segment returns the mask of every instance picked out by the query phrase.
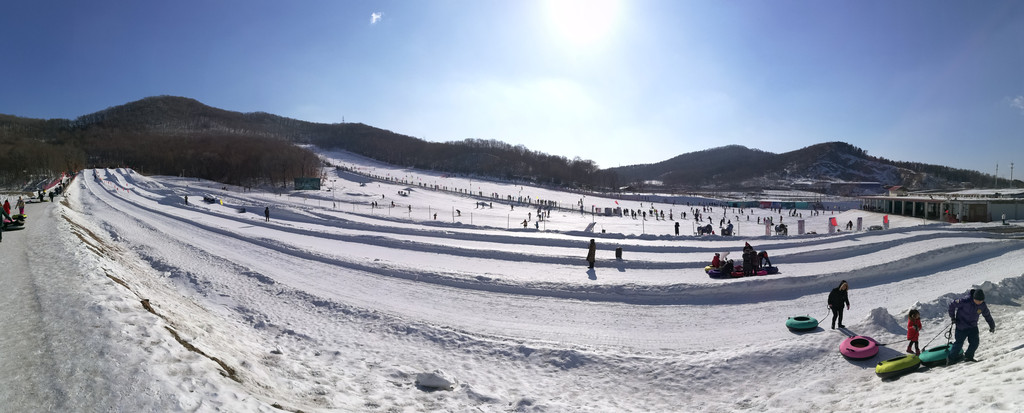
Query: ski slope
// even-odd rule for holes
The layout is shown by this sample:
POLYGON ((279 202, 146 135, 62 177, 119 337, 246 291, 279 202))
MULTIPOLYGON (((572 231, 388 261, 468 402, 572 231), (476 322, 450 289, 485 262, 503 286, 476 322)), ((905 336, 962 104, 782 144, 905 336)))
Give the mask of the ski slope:
MULTIPOLYGON (((144 403, 170 410, 291 411, 896 411, 958 411, 975 407, 1019 412, 1023 405, 1020 342, 1023 252, 1021 235, 996 224, 943 224, 890 216, 890 230, 828 233, 827 219, 881 224, 882 215, 840 207, 817 215, 802 210, 809 235, 767 236, 757 219, 783 220, 795 235, 797 218, 784 211, 714 207, 704 215, 736 223, 740 237, 694 236, 693 208, 715 201, 693 196, 647 195, 626 199, 435 174, 380 164, 345 153, 323 153, 324 158, 346 170, 328 169, 324 191, 258 191, 178 177, 146 177, 126 169, 84 170, 60 203, 30 204, 30 216, 49 210, 55 236, 72 246, 82 275, 57 285, 81 290, 76 281, 113 298, 84 306, 79 316, 103 318, 109 326, 130 325, 139 331, 119 336, 126 356, 143 367, 160 404, 140 396, 116 397, 126 406, 144 403), (919 308, 924 321, 921 346, 944 344, 945 306, 951 299, 976 285, 985 288, 999 331, 982 333, 981 364, 931 369, 884 382, 874 376, 873 364, 903 352, 907 310, 919 308), (850 331, 892 344, 871 361, 851 362, 837 354, 843 333, 829 329, 825 297, 842 280, 849 281, 851 306, 844 319, 850 331), (738 260, 745 241, 769 253, 780 274, 727 280, 710 279, 702 271, 716 251, 738 260), (591 208, 617 207, 671 212, 674 219, 638 219, 590 214, 591 208), (441 370, 458 383, 450 392, 416 388, 416 374, 441 370), (795 335, 783 326, 788 316, 812 315, 826 328, 795 335), (542 223, 525 199, 558 202, 542 223), (598 244, 597 268, 589 270, 583 258, 590 238, 598 244), (219 199, 215 204, 201 202, 207 193, 219 199), (90 316, 89 305, 106 311, 90 316), (672 235, 677 221, 683 234, 672 235)), ((83 411, 104 403, 86 400, 83 411)))

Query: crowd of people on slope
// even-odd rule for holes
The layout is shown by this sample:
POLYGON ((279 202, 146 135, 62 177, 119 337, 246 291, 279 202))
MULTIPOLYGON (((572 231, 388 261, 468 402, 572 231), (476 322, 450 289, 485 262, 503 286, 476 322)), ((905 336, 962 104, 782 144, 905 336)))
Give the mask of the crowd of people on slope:
MULTIPOLYGON (((26 202, 31 200, 19 195, 14 205, 17 210, 17 214, 13 213, 12 207, 10 199, 5 199, 0 210, 0 239, 2 243, 2 234, 4 229, 12 225, 23 225, 26 218, 25 212, 26 202)), ((38 202, 44 202, 47 193, 51 202, 53 202, 55 196, 65 192, 72 178, 76 174, 71 174, 63 177, 54 185, 48 190, 44 189, 32 193, 31 199, 38 197, 38 202)))
POLYGON ((2 242, 2 231, 10 226, 19 226, 23 224, 26 217, 25 214, 25 200, 23 197, 19 196, 14 207, 18 209, 16 215, 13 210, 9 199, 5 199, 0 210, 0 237, 0 242, 2 242))

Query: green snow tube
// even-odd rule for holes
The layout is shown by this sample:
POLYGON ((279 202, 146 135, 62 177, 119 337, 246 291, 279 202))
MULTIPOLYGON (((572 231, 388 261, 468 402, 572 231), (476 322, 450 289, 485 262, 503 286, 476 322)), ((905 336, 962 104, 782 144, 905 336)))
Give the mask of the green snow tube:
POLYGON ((808 316, 796 316, 794 317, 789 317, 786 322, 786 326, 792 331, 805 331, 812 330, 818 327, 819 322, 815 318, 808 316))
POLYGON ((920 358, 914 354, 906 355, 894 358, 877 363, 875 371, 878 376, 884 379, 912 372, 916 370, 921 363, 920 358))
MULTIPOLYGON (((945 365, 952 343, 941 346, 927 349, 920 354, 920 361, 926 366, 933 367, 931 366, 945 365)), ((964 354, 962 348, 957 358, 961 358, 964 354)))

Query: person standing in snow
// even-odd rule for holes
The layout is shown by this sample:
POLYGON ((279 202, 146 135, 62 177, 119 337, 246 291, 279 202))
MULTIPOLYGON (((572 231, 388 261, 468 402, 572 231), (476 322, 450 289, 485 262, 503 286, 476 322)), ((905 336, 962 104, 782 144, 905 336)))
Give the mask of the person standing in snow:
POLYGON ((19 210, 19 215, 24 215, 25 202, 21 196, 19 196, 16 206, 19 210))
POLYGON ((985 293, 980 289, 973 289, 965 296, 950 303, 948 311, 953 323, 956 327, 955 340, 947 356, 947 365, 955 363, 965 340, 969 342, 968 347, 964 353, 964 361, 975 362, 974 355, 980 343, 978 326, 979 316, 983 316, 990 327, 990 334, 995 332, 995 323, 985 303, 985 293))
POLYGON ((742 256, 743 260, 743 272, 744 276, 750 276, 754 275, 755 267, 755 261, 757 256, 755 250, 749 243, 745 243, 743 250, 742 256))
POLYGON ((918 345, 919 333, 922 329, 919 310, 913 308, 909 313, 908 318, 907 337, 909 341, 907 349, 907 353, 920 355, 920 350, 918 345))
POLYGON ((591 239, 589 244, 587 257, 586 258, 589 264, 589 268, 594 268, 596 257, 596 243, 594 239, 591 239))
POLYGON ((769 267, 772 265, 768 255, 767 251, 762 251, 757 255, 758 259, 758 269, 761 269, 765 267, 769 267))
POLYGON ((2 242, 3 225, 3 221, 6 220, 12 220, 9 214, 8 214, 0 208, 0 242, 2 242))
POLYGON ((270 218, 270 214, 269 207, 266 207, 264 212, 265 216, 266 222, 269 222, 270 218))
POLYGON ((846 280, 842 280, 839 286, 833 289, 828 296, 828 306, 833 313, 832 324, 832 329, 836 329, 836 321, 838 320, 839 328, 846 328, 843 324, 843 305, 845 304, 847 310, 851 307, 848 298, 848 284, 846 280))
POLYGON ((745 246, 743 248, 743 253, 751 252, 755 250, 754 249, 749 243, 750 242, 745 242, 745 246))

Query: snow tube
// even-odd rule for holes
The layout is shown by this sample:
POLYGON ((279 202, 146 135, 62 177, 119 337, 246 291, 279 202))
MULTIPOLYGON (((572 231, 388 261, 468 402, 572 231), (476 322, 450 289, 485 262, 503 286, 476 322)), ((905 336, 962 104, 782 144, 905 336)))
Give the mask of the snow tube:
POLYGON ((808 316, 797 316, 795 317, 789 317, 786 322, 786 326, 792 331, 805 331, 812 330, 817 328, 819 323, 815 318, 808 316))
POLYGON ((840 345, 840 352, 845 358, 856 360, 862 360, 874 357, 879 351, 878 346, 876 341, 869 337, 863 336, 855 336, 845 339, 840 345))
MULTIPOLYGON (((947 344, 942 346, 926 349, 921 353, 919 358, 924 365, 929 367, 941 365, 945 365, 952 344, 947 344)), ((960 354, 956 357, 959 358, 963 356, 963 350, 961 349, 960 354)))
MULTIPOLYGON (((705 272, 712 278, 739 278, 745 276, 741 268, 730 273, 723 273, 720 269, 710 266, 705 266, 705 272)), ((765 267, 760 270, 754 272, 753 276, 762 276, 770 274, 774 274, 778 272, 777 267, 765 267)))
POLYGON ((912 372, 916 370, 921 363, 920 358, 915 354, 908 354, 877 363, 875 371, 878 376, 884 379, 912 372))

